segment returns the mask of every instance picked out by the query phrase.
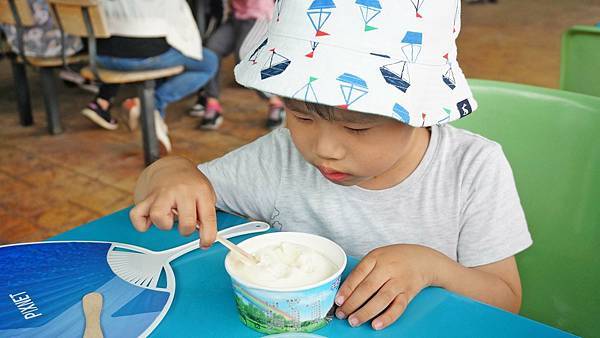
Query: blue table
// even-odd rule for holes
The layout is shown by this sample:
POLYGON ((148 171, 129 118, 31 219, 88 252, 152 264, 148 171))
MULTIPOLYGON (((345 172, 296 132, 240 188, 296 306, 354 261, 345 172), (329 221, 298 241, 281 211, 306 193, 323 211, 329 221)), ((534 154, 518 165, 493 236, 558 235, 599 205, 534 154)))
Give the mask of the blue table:
MULTIPOLYGON (((399 320, 385 330, 375 332, 367 323, 358 328, 351 328, 346 321, 334 319, 329 325, 314 333, 329 337, 525 337, 576 337, 570 334, 532 320, 474 301, 439 288, 427 288, 416 297, 399 320)), ((248 328, 239 321, 229 278, 223 266, 224 258, 227 252, 223 246, 217 244, 207 251, 196 250, 176 260, 171 263, 176 277, 177 289, 174 301, 167 315, 153 333, 151 337, 262 337, 263 335, 248 328)), ((54 237, 49 240, 79 240, 110 241, 133 244, 155 250, 164 250, 191 241, 193 237, 183 238, 176 230, 167 232, 154 229, 142 234, 133 229, 128 216, 129 209, 125 209, 54 237)), ((218 229, 246 222, 241 218, 230 214, 218 213, 218 229)), ((358 262, 351 258, 345 274, 358 262)), ((236 242, 246 239, 249 235, 231 239, 236 242)))

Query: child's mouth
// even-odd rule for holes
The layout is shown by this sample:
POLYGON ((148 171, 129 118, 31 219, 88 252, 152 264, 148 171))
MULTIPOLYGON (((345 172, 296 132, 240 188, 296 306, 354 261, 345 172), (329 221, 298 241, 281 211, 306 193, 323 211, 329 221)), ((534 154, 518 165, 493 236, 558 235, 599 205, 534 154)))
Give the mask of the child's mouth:
POLYGON ((327 168, 319 166, 318 168, 319 170, 322 174, 324 176, 331 181, 336 182, 340 182, 345 180, 350 177, 350 175, 346 173, 340 172, 327 168))

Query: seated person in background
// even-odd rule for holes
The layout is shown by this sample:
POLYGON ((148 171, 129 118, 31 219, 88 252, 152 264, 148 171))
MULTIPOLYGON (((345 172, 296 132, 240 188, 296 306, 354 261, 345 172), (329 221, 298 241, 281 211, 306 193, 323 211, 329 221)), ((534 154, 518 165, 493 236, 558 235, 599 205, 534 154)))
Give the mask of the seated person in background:
MULTIPOLYGON (((29 0, 33 14, 33 18, 35 22, 35 26, 24 29, 23 34, 24 52, 25 56, 29 57, 52 58, 61 57, 62 53, 61 34, 55 23, 45 0, 29 0)), ((84 46, 80 38, 72 36, 65 35, 65 44, 64 46, 65 56, 71 56, 82 50, 84 46)), ((4 32, 8 42, 12 50, 15 54, 19 54, 16 27, 12 25, 0 25, 4 32)))
MULTIPOLYGON (((229 17, 208 39, 206 46, 217 54, 219 62, 225 57, 233 53, 237 62, 239 62, 239 50, 244 40, 257 20, 267 20, 271 18, 274 8, 274 0, 226 0, 224 6, 229 17)), ((223 121, 223 112, 219 101, 220 93, 219 74, 210 80, 198 98, 197 102, 190 111, 191 116, 203 117, 199 126, 203 129, 217 129, 223 121)), ((284 104, 280 98, 274 95, 259 91, 258 94, 269 102, 266 125, 270 130, 282 125, 285 115, 284 104)))
MULTIPOLYGON (((24 28, 23 35, 23 39, 24 53, 26 57, 43 58, 58 58, 62 57, 63 50, 61 40, 61 33, 53 19, 46 1, 42 0, 29 0, 33 15, 35 26, 24 28)), ((65 68, 60 71, 60 77, 68 84, 78 85, 84 89, 92 91, 98 90, 94 86, 90 84, 76 71, 69 68, 65 68)), ((65 35, 64 46, 64 53, 66 57, 75 55, 85 49, 84 44, 80 38, 75 36, 65 35)), ((18 43, 18 36, 16 27, 12 25, 0 25, 0 30, 4 31, 8 43, 13 53, 19 54, 18 43)))
MULTIPOLYGON (((195 92, 214 76, 217 70, 217 57, 210 50, 202 48, 200 35, 188 4, 185 0, 160 1, 156 0, 118 0, 102 2, 108 27, 112 37, 98 40, 98 63, 105 68, 123 71, 140 71, 182 66, 186 69, 180 74, 158 81, 155 92, 155 121, 157 137, 168 153, 172 147, 164 121, 167 105, 195 92)), ((102 85, 98 96, 83 109, 82 114, 104 128, 112 130, 117 129, 117 123, 112 117, 110 111, 112 99, 116 94, 118 85, 102 85)), ((129 127, 136 129, 140 111, 140 103, 136 98, 125 102, 129 115, 129 127)))

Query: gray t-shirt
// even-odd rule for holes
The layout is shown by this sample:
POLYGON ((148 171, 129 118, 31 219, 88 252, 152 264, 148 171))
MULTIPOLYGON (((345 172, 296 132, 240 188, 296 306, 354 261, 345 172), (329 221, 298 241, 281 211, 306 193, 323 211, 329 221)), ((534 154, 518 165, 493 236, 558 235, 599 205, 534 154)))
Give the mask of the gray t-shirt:
POLYGON ((367 190, 357 186, 345 187, 330 182, 315 168, 305 161, 294 145, 287 129, 279 129, 218 159, 197 166, 211 181, 216 191, 218 208, 268 222, 282 230, 314 233, 329 238, 343 247, 347 254, 359 257, 378 247, 394 244, 420 244, 437 250, 465 266, 470 267, 492 263, 514 255, 532 244, 510 166, 499 144, 464 130, 445 125, 432 127, 430 143, 425 155, 415 171, 400 184, 384 190, 367 190))

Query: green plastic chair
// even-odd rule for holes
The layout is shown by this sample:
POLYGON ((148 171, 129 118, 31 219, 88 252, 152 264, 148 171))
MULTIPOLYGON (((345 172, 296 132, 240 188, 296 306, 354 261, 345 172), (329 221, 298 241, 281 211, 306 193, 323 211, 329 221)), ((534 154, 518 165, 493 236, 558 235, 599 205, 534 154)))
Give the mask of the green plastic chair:
POLYGON ((560 89, 596 96, 600 96, 600 27, 590 26, 573 26, 564 33, 562 38, 561 59, 560 89))
POLYGON ((534 242, 530 248, 517 256, 523 287, 523 302, 521 314, 527 317, 584 337, 600 337, 600 132, 600 98, 558 90, 493 81, 471 80, 472 89, 480 107, 473 115, 452 123, 458 127, 470 130, 500 143, 512 167, 520 196, 534 242))

